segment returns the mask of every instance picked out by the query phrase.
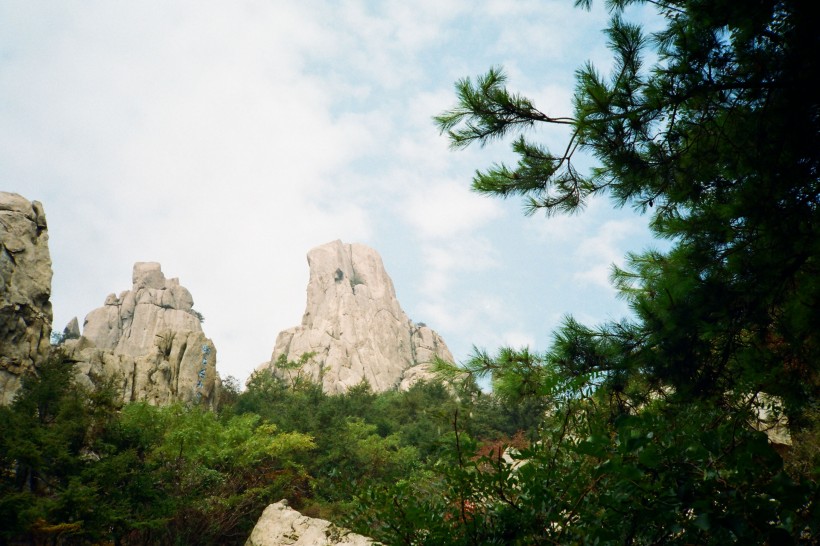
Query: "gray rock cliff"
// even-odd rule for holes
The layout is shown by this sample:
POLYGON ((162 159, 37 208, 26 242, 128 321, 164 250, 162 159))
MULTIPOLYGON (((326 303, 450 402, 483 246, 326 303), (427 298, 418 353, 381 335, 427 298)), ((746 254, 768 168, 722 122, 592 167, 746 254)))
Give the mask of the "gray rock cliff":
POLYGON ((314 353, 299 373, 321 383, 327 393, 341 393, 365 379, 377 393, 394 388, 406 389, 419 380, 430 378, 429 365, 436 357, 452 362, 453 358, 442 337, 425 325, 413 323, 399 305, 392 282, 377 252, 362 244, 345 244, 338 240, 312 249, 307 256, 310 271, 306 309, 300 326, 283 331, 278 335, 270 362, 262 365, 259 369, 271 369, 282 377, 287 377, 287 372, 277 369, 276 362, 282 355, 289 361, 298 361, 303 354, 314 353))
POLYGON ((42 205, 37 201, 30 202, 16 193, 0 192, 0 403, 9 404, 20 386, 21 375, 31 370, 49 354, 52 319, 52 307, 50 301, 52 270, 48 244, 48 232, 46 218, 42 205))
POLYGON ((244 546, 328 546, 344 545, 355 546, 369 546, 379 544, 366 537, 351 532, 324 520, 307 517, 288 507, 287 501, 283 500, 268 506, 263 513, 244 546))
POLYGON ((213 407, 217 401, 220 382, 216 370, 216 349, 212 341, 204 335, 199 318, 193 308, 193 299, 190 293, 176 278, 166 279, 158 262, 137 262, 133 268, 132 289, 117 295, 109 294, 103 306, 92 311, 85 318, 82 335, 77 339, 66 340, 65 347, 69 358, 77 363, 80 376, 90 383, 98 379, 115 378, 124 402, 143 401, 158 405, 180 402, 198 402, 213 407))

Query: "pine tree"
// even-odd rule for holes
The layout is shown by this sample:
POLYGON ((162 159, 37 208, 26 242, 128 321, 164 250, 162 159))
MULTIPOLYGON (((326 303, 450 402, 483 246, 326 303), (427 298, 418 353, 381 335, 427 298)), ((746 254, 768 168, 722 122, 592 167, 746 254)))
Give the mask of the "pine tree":
MULTIPOLYGON (((818 91, 820 36, 816 11, 802 0, 752 2, 678 0, 651 2, 668 24, 650 36, 623 18, 625 9, 639 0, 610 0, 612 19, 606 33, 615 60, 613 72, 606 78, 589 63, 578 71, 574 116, 551 118, 536 108, 534 101, 507 90, 505 73, 496 67, 474 81, 468 78, 457 83, 458 105, 435 119, 456 149, 521 132, 511 146, 519 157, 517 166, 495 165, 473 178, 473 189, 493 196, 523 195, 531 212, 542 210, 549 214, 579 211, 592 195, 608 195, 616 207, 629 206, 647 214, 655 235, 673 241, 671 251, 629 255, 629 268, 613 272, 614 281, 637 314, 637 321, 585 332, 570 321, 563 335, 590 343, 587 355, 574 355, 566 365, 605 372, 613 378, 638 370, 657 382, 693 396, 714 397, 730 391, 765 392, 783 398, 794 426, 803 424, 803 415, 818 404, 820 349, 816 326, 820 323, 820 181, 820 103, 818 91), (525 131, 537 124, 568 124, 573 132, 565 148, 557 154, 526 138, 525 131), (587 174, 574 167, 579 149, 592 153, 600 165, 587 174), (647 51, 658 55, 651 67, 644 64, 647 51)), ((575 2, 588 8, 591 0, 575 2)))
MULTIPOLYGON (((511 137, 517 165, 498 164, 475 174, 473 189, 492 196, 523 196, 529 213, 576 213, 594 196, 608 196, 616 207, 630 206, 645 214, 655 235, 671 241, 671 249, 629 255, 627 268, 613 270, 612 280, 634 311, 634 318, 589 328, 568 317, 545 354, 502 349, 495 358, 479 352, 466 366, 469 373, 491 375, 497 394, 507 399, 538 398, 549 403, 539 440, 512 454, 512 462, 501 456, 482 457, 468 442, 458 442, 434 478, 366 494, 360 520, 388 543, 422 544, 815 544, 820 534, 818 416, 820 388, 820 213, 820 97, 818 83, 818 11, 803 0, 608 0, 611 17, 606 33, 615 60, 612 73, 604 76, 589 63, 578 70, 573 115, 546 116, 532 100, 510 91, 501 68, 456 83, 457 105, 435 119, 455 149, 511 137), (778 452, 754 423, 763 407, 770 412, 786 411, 794 445, 778 452), (570 126, 570 140, 556 153, 527 137, 527 130, 546 123, 570 126), (649 35, 625 19, 629 5, 651 3, 665 22, 664 29, 649 35), (582 150, 595 158, 598 166, 587 173, 576 167, 582 150)), ((589 9, 592 0, 578 0, 576 4, 589 9)))

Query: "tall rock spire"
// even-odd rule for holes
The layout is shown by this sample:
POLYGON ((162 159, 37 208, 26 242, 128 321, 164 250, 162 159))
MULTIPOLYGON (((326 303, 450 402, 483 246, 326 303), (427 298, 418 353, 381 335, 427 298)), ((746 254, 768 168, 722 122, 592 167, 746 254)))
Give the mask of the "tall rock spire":
POLYGON ((277 338, 270 363, 262 364, 261 369, 271 369, 284 378, 288 372, 276 367, 279 358, 297 362, 304 354, 313 354, 298 373, 322 384, 327 393, 341 393, 365 379, 376 392, 397 388, 407 388, 420 379, 429 378, 429 365, 436 357, 452 362, 453 357, 441 337, 424 324, 412 322, 399 305, 392 282, 377 252, 362 244, 345 244, 338 240, 312 249, 307 255, 310 275, 307 291, 307 304, 301 325, 281 332, 277 338))

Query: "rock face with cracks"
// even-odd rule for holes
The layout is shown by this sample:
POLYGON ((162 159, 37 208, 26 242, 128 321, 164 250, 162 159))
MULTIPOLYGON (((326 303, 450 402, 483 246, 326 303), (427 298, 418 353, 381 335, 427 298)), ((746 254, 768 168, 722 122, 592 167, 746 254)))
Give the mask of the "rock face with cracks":
POLYGON ((30 202, 16 193, 0 192, 0 403, 9 404, 20 386, 21 375, 30 371, 49 355, 52 318, 52 307, 50 301, 52 270, 48 244, 48 232, 46 218, 42 205, 37 201, 30 202))
POLYGON ((133 270, 133 287, 117 296, 110 293, 103 306, 90 312, 85 318, 82 336, 64 342, 68 357, 78 364, 79 377, 89 382, 112 377, 125 402, 144 401, 156 405, 163 405, 175 402, 195 402, 214 407, 217 401, 220 382, 215 368, 216 350, 211 340, 205 337, 189 291, 179 284, 178 278, 166 279, 161 270, 160 264, 152 262, 137 262, 133 270))
POLYGON ((258 521, 244 546, 334 546, 338 545, 361 546, 369 546, 379 544, 366 537, 351 532, 324 520, 307 517, 290 508, 284 499, 267 507, 258 521))
POLYGON ((430 378, 429 365, 436 357, 452 362, 453 357, 441 337, 424 324, 412 322, 399 305, 392 282, 377 252, 362 244, 345 244, 338 240, 312 249, 308 254, 310 274, 307 290, 307 306, 300 326, 281 332, 277 338, 270 363, 263 364, 260 369, 271 369, 280 377, 292 379, 297 374, 321 383, 325 391, 332 394, 341 393, 365 379, 376 393, 394 388, 406 389, 419 380, 430 378), (282 359, 297 363, 304 354, 312 355, 299 370, 284 369, 276 363, 282 359))

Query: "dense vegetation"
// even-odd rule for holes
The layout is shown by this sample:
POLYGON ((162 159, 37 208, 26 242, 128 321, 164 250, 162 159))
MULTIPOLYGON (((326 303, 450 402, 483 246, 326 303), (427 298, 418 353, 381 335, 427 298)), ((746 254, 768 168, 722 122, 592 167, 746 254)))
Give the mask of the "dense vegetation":
POLYGON ((630 254, 628 268, 613 270, 613 281, 635 312, 632 319, 590 327, 568 318, 545 353, 502 349, 495 356, 478 352, 462 370, 440 363, 440 371, 452 384, 421 384, 406 392, 375 394, 364 384, 341 396, 328 396, 308 381, 284 382, 269 375, 255 375, 245 393, 229 393, 218 415, 192 407, 117 406, 110 388, 89 392, 72 382, 72 368, 57 355, 28 380, 12 407, 0 409, 0 541, 49 539, 126 544, 221 544, 242 542, 263 506, 284 496, 307 514, 339 520, 388 544, 815 544, 820 542, 820 346, 817 327, 820 322, 820 108, 817 82, 820 42, 816 8, 801 0, 650 0, 667 25, 652 36, 625 20, 627 7, 640 1, 609 0, 612 17, 607 33, 616 62, 606 78, 590 65, 579 69, 573 117, 550 118, 526 98, 508 91, 501 69, 457 83, 458 105, 436 119, 456 147, 481 143, 541 124, 563 124, 573 129, 567 146, 555 155, 523 134, 512 143, 520 159, 516 166, 497 165, 475 176, 474 189, 495 196, 523 195, 532 211, 577 213, 591 196, 602 195, 646 213, 656 236, 669 240, 670 250, 630 254), (601 165, 586 175, 576 168, 576 154, 586 149, 601 165), (791 445, 773 444, 763 430, 778 425, 789 432, 791 445), (474 386, 476 377, 489 376, 495 391, 487 395, 474 386))
POLYGON ((521 430, 534 430, 539 411, 501 403, 468 383, 461 387, 461 396, 440 384, 418 384, 408 391, 374 394, 365 383, 340 396, 326 396, 318 385, 306 381, 286 382, 266 373, 255 375, 241 395, 228 383, 218 414, 195 406, 156 407, 141 403, 122 405, 110 385, 91 391, 74 381, 73 365, 58 352, 32 376, 26 378, 13 404, 0 409, 0 543, 242 544, 266 505, 284 498, 306 514, 341 521, 358 509, 357 493, 399 482, 434 466, 452 441, 456 415, 459 429, 490 442, 504 442, 521 430))
POLYGON ((780 453, 752 425, 754 412, 732 413, 703 401, 684 405, 673 396, 646 399, 642 408, 625 408, 629 394, 614 394, 599 384, 589 389, 589 377, 549 385, 549 375, 560 376, 550 363, 532 355, 505 350, 495 359, 477 357, 472 366, 500 365, 495 376, 499 394, 482 393, 468 375, 455 375, 450 383, 419 383, 406 392, 373 393, 365 383, 342 395, 329 396, 310 381, 285 382, 268 373, 255 374, 244 393, 227 388, 219 413, 194 406, 153 407, 139 402, 122 406, 110 386, 91 391, 75 382, 73 365, 57 353, 23 387, 11 407, 0 407, 0 543, 85 544, 243 544, 264 506, 283 498, 307 515, 335 520, 390 544, 679 543, 812 543, 817 521, 817 430, 795 434, 795 446, 780 453))
POLYGON ((239 543, 247 538, 249 521, 261 502, 293 495, 306 481, 304 470, 293 461, 300 453, 314 448, 313 440, 305 434, 281 432, 255 415, 217 415, 202 409, 174 406, 159 408, 143 404, 117 405, 118 395, 106 387, 91 392, 74 382, 73 366, 58 353, 40 368, 38 375, 26 379, 12 406, 0 408, 0 522, 0 542, 39 541, 46 543, 184 544, 239 543))

